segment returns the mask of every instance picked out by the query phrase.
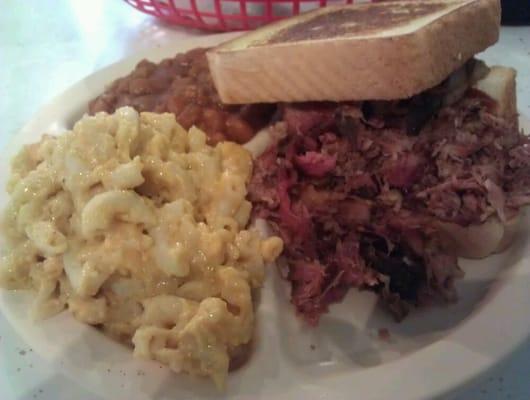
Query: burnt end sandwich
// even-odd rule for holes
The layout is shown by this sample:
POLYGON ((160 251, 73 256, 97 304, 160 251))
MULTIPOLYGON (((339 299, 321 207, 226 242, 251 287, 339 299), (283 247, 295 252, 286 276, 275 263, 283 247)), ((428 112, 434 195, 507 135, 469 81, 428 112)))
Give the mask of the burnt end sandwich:
POLYGON ((248 145, 257 157, 249 190, 256 217, 265 218, 286 243, 284 254, 288 267, 287 278, 292 284, 291 301, 308 322, 315 324, 330 304, 341 300, 350 288, 375 291, 398 320, 406 315, 411 307, 435 301, 455 301, 454 281, 463 275, 456 257, 482 258, 508 245, 523 207, 530 202, 530 141, 518 129, 515 99, 515 70, 502 66, 489 67, 472 57, 498 40, 501 5, 495 0, 444 0, 440 1, 397 1, 326 8, 269 26, 222 45, 208 53, 210 69, 221 100, 228 103, 280 102, 275 122, 248 145))

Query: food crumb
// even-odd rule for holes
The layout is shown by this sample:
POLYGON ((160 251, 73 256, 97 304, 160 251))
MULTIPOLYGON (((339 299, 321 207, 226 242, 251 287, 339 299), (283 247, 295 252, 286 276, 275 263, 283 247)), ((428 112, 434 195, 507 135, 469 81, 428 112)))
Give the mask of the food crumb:
POLYGON ((313 344, 311 344, 310 347, 311 350, 315 350, 316 348, 317 347, 313 344))
POLYGON ((39 389, 39 393, 43 393, 43 390, 41 389, 39 389))
POLYGON ((21 368, 17 368, 17 372, 20 372, 21 370, 21 368))
POLYGON ((386 328, 380 328, 378 331, 378 337, 379 339, 384 341, 389 342, 391 338, 389 330, 386 328))
POLYGON ((19 352, 19 356, 20 355, 24 356, 26 353, 26 351, 24 350, 20 350, 19 352))
POLYGON ((107 372, 110 373, 111 371, 111 369, 109 368, 107 368, 107 372))

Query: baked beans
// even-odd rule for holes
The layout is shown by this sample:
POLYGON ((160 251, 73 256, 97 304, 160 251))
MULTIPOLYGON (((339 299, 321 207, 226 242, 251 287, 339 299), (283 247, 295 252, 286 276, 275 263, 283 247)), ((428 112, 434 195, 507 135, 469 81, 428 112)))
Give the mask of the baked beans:
POLYGON ((118 79, 111 84, 103 94, 90 102, 89 113, 93 114, 100 111, 113 112, 120 107, 129 105, 138 111, 169 112, 175 114, 178 122, 187 130, 194 124, 207 133, 211 144, 224 140, 229 140, 244 144, 260 129, 269 122, 275 110, 275 105, 263 104, 239 106, 221 104, 210 74, 204 48, 198 48, 165 60, 157 64, 146 60, 141 61, 129 75, 118 79))

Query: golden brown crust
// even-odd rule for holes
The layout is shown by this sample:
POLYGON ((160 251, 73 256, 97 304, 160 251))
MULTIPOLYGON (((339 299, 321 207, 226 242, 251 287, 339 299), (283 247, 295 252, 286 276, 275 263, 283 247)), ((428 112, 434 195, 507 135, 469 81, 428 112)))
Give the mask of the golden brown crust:
MULTIPOLYGON (((500 10, 499 0, 439 0, 454 8, 425 25, 421 25, 409 32, 400 28, 393 34, 371 34, 364 37, 348 36, 325 39, 278 43, 265 45, 259 41, 299 20, 295 18, 289 22, 282 21, 221 46, 208 53, 210 68, 218 91, 223 102, 230 103, 242 103, 323 100, 389 100, 409 97, 438 84, 468 59, 497 41, 499 32, 500 10)), ((317 11, 316 15, 355 6, 340 6, 317 11)), ((395 2, 378 4, 400 4, 395 2)), ((298 18, 306 20, 307 15, 298 18)))

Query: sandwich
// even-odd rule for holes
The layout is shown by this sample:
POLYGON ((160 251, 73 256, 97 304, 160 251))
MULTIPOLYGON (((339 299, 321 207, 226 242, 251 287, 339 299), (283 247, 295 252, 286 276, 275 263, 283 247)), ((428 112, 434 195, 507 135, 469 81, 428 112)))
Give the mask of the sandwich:
POLYGON ((277 111, 269 126, 246 145, 256 158, 249 193, 256 218, 264 218, 284 242, 285 278, 291 282, 291 302, 308 322, 315 325, 331 304, 340 301, 351 288, 377 292, 383 304, 399 321, 414 307, 441 301, 456 301, 455 281, 464 275, 458 264, 458 257, 482 258, 505 248, 513 240, 523 208, 530 202, 530 141, 518 128, 515 92, 515 70, 502 66, 489 67, 473 56, 498 41, 501 9, 498 0, 451 0, 423 1, 409 0, 332 6, 272 24, 224 44, 207 52, 210 71, 221 100, 227 104, 278 103, 277 111))

